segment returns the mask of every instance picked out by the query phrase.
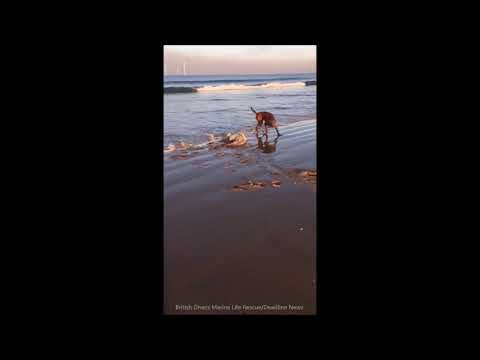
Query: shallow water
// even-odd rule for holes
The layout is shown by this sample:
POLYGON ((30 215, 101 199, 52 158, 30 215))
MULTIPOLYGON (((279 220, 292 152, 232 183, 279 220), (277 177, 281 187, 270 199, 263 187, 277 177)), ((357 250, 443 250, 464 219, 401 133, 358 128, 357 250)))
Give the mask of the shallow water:
POLYGON ((164 141, 165 145, 179 141, 194 143, 205 142, 208 133, 219 134, 244 130, 256 125, 255 116, 250 109, 250 105, 257 111, 268 111, 274 114, 280 125, 280 133, 282 126, 303 120, 316 118, 316 85, 306 87, 304 82, 317 79, 315 74, 282 74, 280 75, 248 75, 236 76, 232 75, 216 76, 165 76, 164 81, 164 87, 191 87, 197 89, 197 92, 164 94, 164 141))

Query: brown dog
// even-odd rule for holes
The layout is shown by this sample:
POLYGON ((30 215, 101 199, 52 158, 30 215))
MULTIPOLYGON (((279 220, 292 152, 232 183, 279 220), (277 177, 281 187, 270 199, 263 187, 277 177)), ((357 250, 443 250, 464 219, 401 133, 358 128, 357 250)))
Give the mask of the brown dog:
POLYGON ((256 114, 256 117, 257 123, 256 130, 258 134, 258 127, 262 125, 262 123, 264 124, 266 136, 268 137, 268 127, 273 127, 276 131, 278 136, 282 136, 281 135, 278 130, 278 126, 277 121, 272 113, 266 112, 256 112, 251 106, 251 110, 256 114))

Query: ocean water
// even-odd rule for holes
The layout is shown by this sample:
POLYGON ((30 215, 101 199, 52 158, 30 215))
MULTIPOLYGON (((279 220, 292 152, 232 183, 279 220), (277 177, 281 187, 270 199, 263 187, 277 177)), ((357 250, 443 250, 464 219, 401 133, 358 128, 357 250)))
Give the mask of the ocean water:
POLYGON ((316 74, 280 74, 276 75, 209 75, 185 76, 173 75, 164 77, 164 141, 165 145, 179 141, 183 141, 191 143, 200 143, 207 140, 207 133, 216 135, 246 130, 256 125, 255 114, 250 110, 251 106, 257 111, 267 111, 273 113, 278 121, 280 133, 282 125, 304 120, 316 118, 316 74))

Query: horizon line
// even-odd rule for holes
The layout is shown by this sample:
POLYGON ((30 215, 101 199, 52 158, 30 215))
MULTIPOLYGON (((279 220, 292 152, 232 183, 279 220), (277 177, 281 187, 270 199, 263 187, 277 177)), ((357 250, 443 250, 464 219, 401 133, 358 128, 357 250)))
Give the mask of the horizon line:
POLYGON ((181 74, 162 74, 165 76, 182 76, 180 77, 187 76, 193 76, 214 75, 290 75, 311 74, 316 74, 316 70, 315 72, 295 72, 275 73, 194 73, 185 75, 181 74))

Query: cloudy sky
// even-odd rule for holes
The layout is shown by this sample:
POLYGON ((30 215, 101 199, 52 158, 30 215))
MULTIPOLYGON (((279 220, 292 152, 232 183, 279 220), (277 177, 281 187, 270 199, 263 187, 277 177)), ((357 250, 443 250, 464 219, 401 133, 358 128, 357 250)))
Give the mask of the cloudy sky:
POLYGON ((222 46, 218 45, 214 46, 176 46, 164 46, 164 69, 168 75, 183 74, 183 64, 186 63, 186 70, 188 75, 215 74, 270 74, 293 73, 316 73, 316 46, 282 46, 278 45, 272 46, 222 46))

